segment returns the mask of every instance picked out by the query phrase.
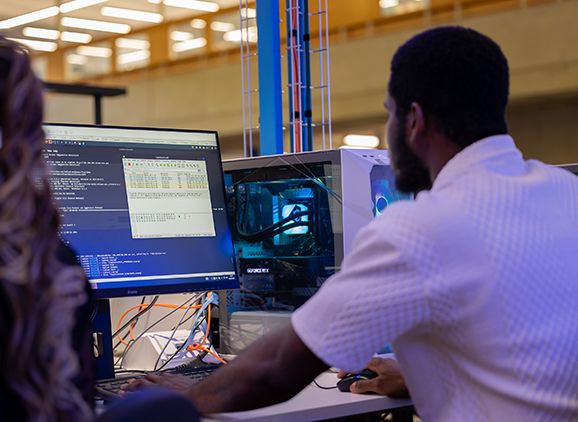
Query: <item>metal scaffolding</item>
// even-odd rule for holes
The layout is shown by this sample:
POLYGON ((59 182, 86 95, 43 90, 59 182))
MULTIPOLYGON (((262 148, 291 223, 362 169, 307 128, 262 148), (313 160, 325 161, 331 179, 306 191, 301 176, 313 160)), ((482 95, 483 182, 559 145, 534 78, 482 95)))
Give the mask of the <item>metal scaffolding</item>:
MULTIPOLYGON (((285 17, 286 35, 287 91, 289 144, 291 152, 310 151, 315 149, 314 138, 320 138, 319 146, 324 150, 332 146, 330 75, 330 63, 328 33, 328 0, 314 0, 314 10, 310 9, 311 3, 307 0, 286 0, 285 17), (317 31, 313 38, 310 30, 312 19, 317 31), (318 72, 312 78, 312 68, 318 67, 318 72), (315 49, 310 48, 313 41, 315 49)), ((243 137, 245 157, 255 155, 254 134, 259 131, 260 155, 280 154, 284 152, 283 99, 281 65, 279 1, 257 0, 256 17, 250 17, 248 0, 239 0, 240 11, 243 106, 243 137), (255 59, 258 65, 258 85, 253 79, 255 59), (256 19, 258 44, 256 48, 253 27, 256 19), (254 112, 257 100, 259 107, 259 115, 257 120, 254 112)))

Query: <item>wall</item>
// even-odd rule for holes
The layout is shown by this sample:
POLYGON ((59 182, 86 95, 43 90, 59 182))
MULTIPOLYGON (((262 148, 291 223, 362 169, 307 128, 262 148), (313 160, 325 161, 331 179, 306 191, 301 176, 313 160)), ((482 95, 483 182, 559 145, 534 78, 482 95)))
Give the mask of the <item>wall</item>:
POLYGON ((511 105, 507 117, 511 133, 526 157, 539 159, 552 164, 574 163, 578 162, 578 95, 573 97, 531 101, 527 103, 515 103, 511 105))

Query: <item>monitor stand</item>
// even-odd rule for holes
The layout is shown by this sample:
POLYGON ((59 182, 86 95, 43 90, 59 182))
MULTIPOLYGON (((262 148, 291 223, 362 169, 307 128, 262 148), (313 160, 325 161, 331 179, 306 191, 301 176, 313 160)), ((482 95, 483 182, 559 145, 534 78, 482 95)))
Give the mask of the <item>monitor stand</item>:
POLYGON ((98 352, 96 359, 96 380, 114 378, 114 362, 112 340, 111 318, 110 309, 110 301, 107 299, 99 299, 97 302, 97 308, 93 321, 93 325, 96 348, 98 352))

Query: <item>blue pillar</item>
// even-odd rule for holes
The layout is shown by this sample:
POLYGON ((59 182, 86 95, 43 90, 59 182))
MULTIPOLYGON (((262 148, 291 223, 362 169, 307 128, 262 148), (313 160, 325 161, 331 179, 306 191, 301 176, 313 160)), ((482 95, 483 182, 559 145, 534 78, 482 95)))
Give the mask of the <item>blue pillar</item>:
POLYGON ((260 124, 260 155, 283 154, 283 130, 281 73, 280 30, 279 0, 256 0, 258 43, 259 102, 260 124))

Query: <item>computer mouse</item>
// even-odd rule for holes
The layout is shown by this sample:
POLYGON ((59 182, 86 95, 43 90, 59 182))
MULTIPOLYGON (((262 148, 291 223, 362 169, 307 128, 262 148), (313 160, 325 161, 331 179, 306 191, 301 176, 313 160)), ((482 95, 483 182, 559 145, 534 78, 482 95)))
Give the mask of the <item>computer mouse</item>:
POLYGON ((364 369, 364 370, 358 373, 348 373, 345 377, 338 381, 336 385, 340 392, 350 392, 350 388, 351 384, 357 381, 362 380, 374 379, 377 375, 375 372, 368 369, 364 369))

